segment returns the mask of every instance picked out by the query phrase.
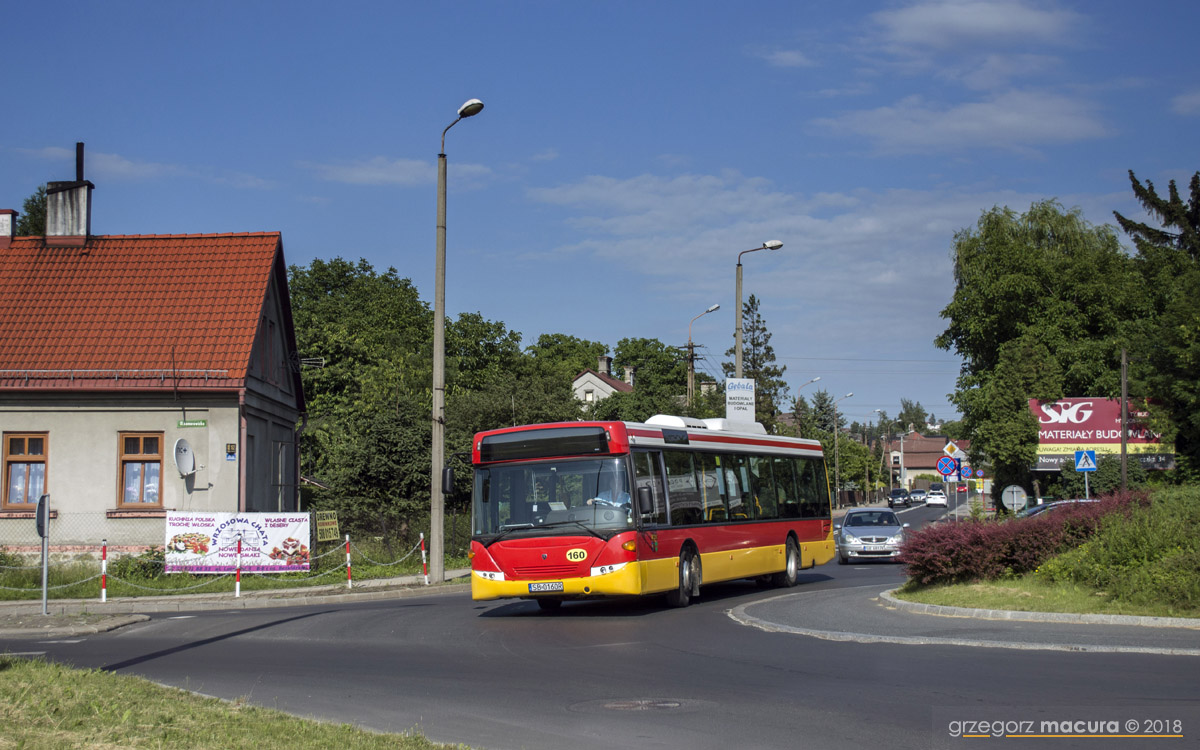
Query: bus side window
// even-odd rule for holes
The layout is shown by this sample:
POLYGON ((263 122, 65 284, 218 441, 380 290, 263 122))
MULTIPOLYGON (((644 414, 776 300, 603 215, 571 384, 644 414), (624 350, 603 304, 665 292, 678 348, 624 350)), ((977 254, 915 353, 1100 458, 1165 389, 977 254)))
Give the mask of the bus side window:
POLYGON ((701 496, 703 511, 703 521, 711 523, 722 523, 729 519, 725 501, 723 473, 720 457, 711 454, 697 453, 695 457, 695 461, 701 483, 701 496))
POLYGON ((734 454, 721 456, 721 465, 727 493, 727 506, 731 520, 748 520, 754 518, 752 496, 748 489, 746 457, 734 454))
POLYGON ((635 477, 635 486, 639 488, 645 486, 650 488, 653 501, 653 510, 651 514, 641 516, 645 522, 661 525, 666 525, 670 522, 667 510, 667 499, 664 490, 662 474, 660 468, 660 452, 634 451, 633 458, 635 477))
POLYGON ((795 483, 793 459, 784 457, 777 457, 772 459, 776 488, 779 500, 779 515, 783 518, 800 518, 800 509, 799 498, 795 483))
POLYGON ((797 459, 800 463, 799 490, 801 497, 801 516, 805 518, 816 518, 828 515, 830 511, 827 497, 823 508, 821 500, 825 494, 822 490, 818 480, 824 478, 819 475, 818 468, 819 462, 812 459, 797 459))
POLYGON ((762 519, 771 519, 778 518, 777 495, 774 485, 771 462, 764 457, 752 456, 749 461, 750 467, 750 482, 753 489, 755 501, 755 517, 762 519))
POLYGON ((701 496, 696 474, 693 469, 692 454, 687 452, 666 450, 663 454, 667 485, 670 521, 671 525, 684 525, 701 523, 703 518, 701 506, 701 496))

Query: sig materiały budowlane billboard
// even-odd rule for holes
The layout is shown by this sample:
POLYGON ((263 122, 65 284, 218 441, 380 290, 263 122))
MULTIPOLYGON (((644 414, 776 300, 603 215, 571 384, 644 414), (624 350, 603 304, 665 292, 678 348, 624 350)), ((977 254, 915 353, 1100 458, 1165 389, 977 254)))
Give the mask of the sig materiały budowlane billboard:
MULTIPOLYGON (((1029 408, 1039 423, 1039 439, 1036 471, 1058 471, 1065 464, 1073 464, 1075 451, 1094 450, 1098 459, 1105 455, 1121 455, 1121 407, 1119 399, 1089 398, 1065 398, 1046 402, 1030 399, 1029 408)), ((1159 436, 1148 428, 1149 413, 1130 400, 1128 419, 1127 455, 1147 469, 1174 469, 1174 451, 1172 445, 1162 443, 1159 436)))

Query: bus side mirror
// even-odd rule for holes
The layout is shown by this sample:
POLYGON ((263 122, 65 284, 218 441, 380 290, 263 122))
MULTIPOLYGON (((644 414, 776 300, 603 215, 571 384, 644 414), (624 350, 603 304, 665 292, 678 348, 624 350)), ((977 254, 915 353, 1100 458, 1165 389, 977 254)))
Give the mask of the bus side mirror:
POLYGON ((643 515, 647 515, 653 513, 653 500, 651 488, 646 486, 637 487, 637 499, 639 512, 643 515))
POLYGON ((452 467, 447 466, 442 469, 441 484, 443 495, 452 495, 454 492, 454 472, 452 467))

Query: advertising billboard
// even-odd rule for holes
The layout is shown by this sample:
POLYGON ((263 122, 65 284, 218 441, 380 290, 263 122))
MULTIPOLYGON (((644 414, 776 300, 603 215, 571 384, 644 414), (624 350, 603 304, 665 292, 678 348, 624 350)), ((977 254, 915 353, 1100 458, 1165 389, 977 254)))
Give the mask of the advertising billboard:
MULTIPOLYGON (((1066 464, 1073 467, 1075 451, 1094 450, 1099 458, 1105 455, 1119 456, 1121 451, 1121 407, 1119 399, 1087 398, 1066 398, 1047 402, 1030 399, 1029 408, 1039 423, 1039 439, 1036 471, 1058 471, 1066 464)), ((1174 446, 1161 443, 1159 435, 1151 431, 1147 425, 1149 414, 1131 401, 1129 406, 1126 450, 1130 460, 1137 460, 1146 470, 1174 468, 1174 446)))
POLYGON ((228 574, 237 570, 239 537, 241 541, 240 563, 242 573, 279 573, 309 571, 310 519, 308 513, 273 513, 185 512, 168 511, 166 521, 165 572, 228 574))

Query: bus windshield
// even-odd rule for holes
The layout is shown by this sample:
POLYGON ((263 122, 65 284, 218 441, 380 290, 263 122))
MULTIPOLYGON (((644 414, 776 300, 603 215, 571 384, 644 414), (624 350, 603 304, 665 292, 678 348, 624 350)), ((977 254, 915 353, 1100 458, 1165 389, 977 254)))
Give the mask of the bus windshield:
POLYGON ((497 465, 476 470, 473 494, 474 535, 489 543, 501 537, 570 534, 589 534, 607 538, 634 526, 625 459, 621 457, 557 460, 497 465))

